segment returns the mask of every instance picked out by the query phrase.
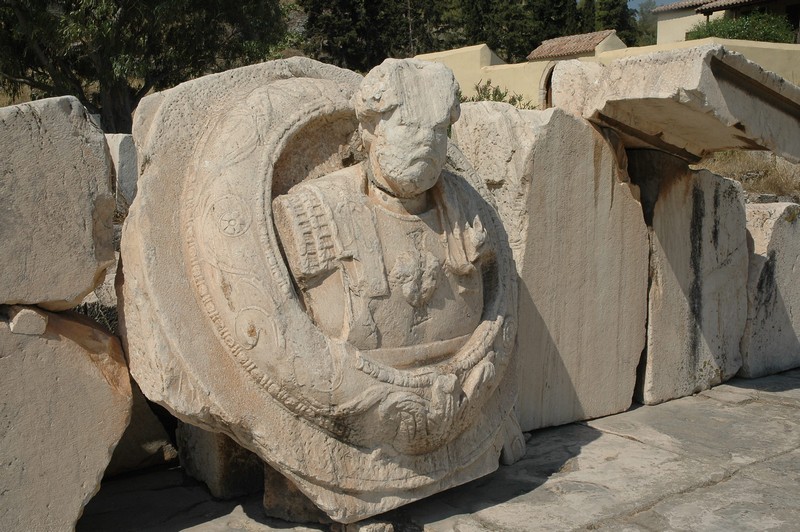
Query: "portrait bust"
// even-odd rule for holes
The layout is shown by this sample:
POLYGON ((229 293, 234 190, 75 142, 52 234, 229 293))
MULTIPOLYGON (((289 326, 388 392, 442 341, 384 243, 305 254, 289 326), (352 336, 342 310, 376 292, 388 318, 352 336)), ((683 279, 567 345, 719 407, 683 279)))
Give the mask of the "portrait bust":
POLYGON ((257 65, 199 79, 145 99, 137 113, 134 136, 143 161, 139 196, 128 218, 123 239, 124 283, 122 290, 131 371, 147 396, 185 421, 229 436, 281 473, 335 521, 350 523, 479 477, 522 456, 525 446, 513 409, 517 392, 512 357, 516 339, 516 273, 508 240, 484 182, 448 137, 448 127, 459 117, 458 88, 451 72, 441 64, 389 59, 365 77, 302 57, 257 65))

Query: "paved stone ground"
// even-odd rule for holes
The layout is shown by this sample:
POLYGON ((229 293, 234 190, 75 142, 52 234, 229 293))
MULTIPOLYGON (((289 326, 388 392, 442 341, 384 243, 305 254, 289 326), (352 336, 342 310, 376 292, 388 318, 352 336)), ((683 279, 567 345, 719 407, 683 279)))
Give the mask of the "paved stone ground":
MULTIPOLYGON (((800 369, 756 380, 737 379, 697 395, 588 422, 537 431, 529 435, 525 459, 510 467, 503 467, 489 476, 381 516, 381 521, 393 524, 395 532, 419 530, 473 532, 492 531, 611 530, 634 531, 673 530, 731 531, 742 530, 800 530, 800 369)), ((302 527, 263 517, 259 495, 232 501, 214 500, 202 485, 185 477, 179 468, 109 480, 85 510, 77 531, 224 531, 327 530, 326 526, 302 527)))

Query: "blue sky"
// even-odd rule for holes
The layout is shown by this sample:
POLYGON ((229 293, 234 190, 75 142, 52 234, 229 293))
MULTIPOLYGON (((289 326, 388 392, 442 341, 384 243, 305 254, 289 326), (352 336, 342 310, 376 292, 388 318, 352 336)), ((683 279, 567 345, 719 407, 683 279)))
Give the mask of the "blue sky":
MULTIPOLYGON (((638 9, 639 4, 643 1, 641 0, 629 0, 628 4, 631 9, 638 9)), ((671 3, 678 0, 656 0, 656 4, 659 5, 663 5, 669 3, 671 3)))

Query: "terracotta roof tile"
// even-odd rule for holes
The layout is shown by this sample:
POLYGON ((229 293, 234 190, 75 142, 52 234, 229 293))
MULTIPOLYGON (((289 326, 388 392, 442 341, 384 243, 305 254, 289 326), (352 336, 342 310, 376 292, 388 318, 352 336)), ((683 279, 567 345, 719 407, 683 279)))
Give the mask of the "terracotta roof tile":
POLYGON ((614 30, 603 30, 597 32, 575 35, 560 37, 543 41, 541 45, 531 52, 527 57, 528 61, 568 56, 592 52, 605 39, 609 36, 617 32, 614 30))
POLYGON ((695 8, 709 3, 714 0, 682 0, 677 2, 657 7, 651 12, 655 13, 659 13, 683 9, 695 8))
POLYGON ((728 8, 728 7, 761 4, 768 0, 716 0, 706 3, 697 9, 698 12, 708 13, 728 8))

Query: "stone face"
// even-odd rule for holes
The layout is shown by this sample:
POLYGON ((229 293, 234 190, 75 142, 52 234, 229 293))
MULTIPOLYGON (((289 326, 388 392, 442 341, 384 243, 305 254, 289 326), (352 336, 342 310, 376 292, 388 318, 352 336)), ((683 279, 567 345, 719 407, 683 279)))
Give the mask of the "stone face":
POLYGON ((115 197, 117 210, 121 212, 127 212, 136 195, 137 190, 138 164, 136 148, 133 141, 133 136, 128 134, 105 134, 114 168, 116 178, 115 197))
POLYGON ((742 363, 739 347, 747 314, 746 288, 748 261, 743 194, 740 184, 705 171, 690 171, 684 162, 658 152, 644 150, 630 153, 631 178, 642 187, 646 218, 651 224, 650 282, 647 351, 641 375, 642 389, 637 392, 640 402, 652 404, 688 395, 723 382, 736 374, 742 363))
POLYGON ((464 104, 462 120, 455 124, 453 136, 467 155, 473 157, 478 171, 491 175, 493 166, 507 169, 503 180, 489 183, 509 232, 520 277, 518 352, 519 401, 517 409, 523 431, 622 412, 630 406, 636 379, 636 370, 645 342, 648 260, 648 237, 637 190, 620 170, 614 147, 587 122, 558 110, 520 111, 502 104, 464 104))
POLYGON ((0 458, 4 464, 0 482, 3 503, 0 507, 0 530, 67 530, 73 528, 85 505, 100 486, 100 481, 111 455, 129 420, 131 396, 130 381, 118 340, 81 321, 49 314, 46 332, 40 336, 13 334, 6 322, 0 321, 0 458))
POLYGON ((0 271, 0 303, 35 304, 53 310, 62 310, 76 305, 100 282, 104 270, 113 262, 112 227, 114 201, 111 191, 111 164, 103 134, 89 120, 83 106, 74 97, 58 97, 0 109, 0 128, 3 132, 0 148, 0 195, 3 199, 3 207, 0 211, 0 239, 3 243, 3 256, 0 271))
POLYGON ((749 275, 747 288, 748 302, 747 323, 741 345, 743 361, 740 375, 747 377, 759 377, 800 366, 800 285, 797 278, 797 271, 800 260, 800 205, 789 203, 747 205, 747 226, 750 249, 749 275))
POLYGON ((697 158, 718 150, 766 148, 794 162, 800 161, 800 136, 796 134, 800 121, 800 89, 773 73, 766 71, 740 54, 730 52, 717 44, 662 52, 615 60, 605 67, 579 61, 558 62, 552 80, 553 104, 606 127, 615 128, 628 148, 654 148, 688 159, 697 158))
POLYGON ((190 476, 205 483, 214 497, 221 499, 228 499, 261 491, 264 485, 263 478, 263 462, 251 452, 242 448, 235 442, 223 434, 210 432, 188 424, 179 422, 176 433, 181 465, 190 476))
POLYGON ((447 146, 447 128, 459 113, 452 74, 443 67, 414 61, 388 62, 362 80, 357 74, 305 59, 291 59, 258 65, 192 81, 144 100, 135 117, 134 136, 143 161, 138 194, 125 225, 122 246, 121 317, 133 376, 147 396, 185 421, 230 437, 284 475, 334 521, 354 522, 473 479, 497 469, 499 455, 511 463, 523 449, 521 434, 511 411, 516 397, 512 357, 516 333, 516 280, 511 253, 487 191, 459 150, 447 146), (354 136, 360 120, 363 137, 354 136))

